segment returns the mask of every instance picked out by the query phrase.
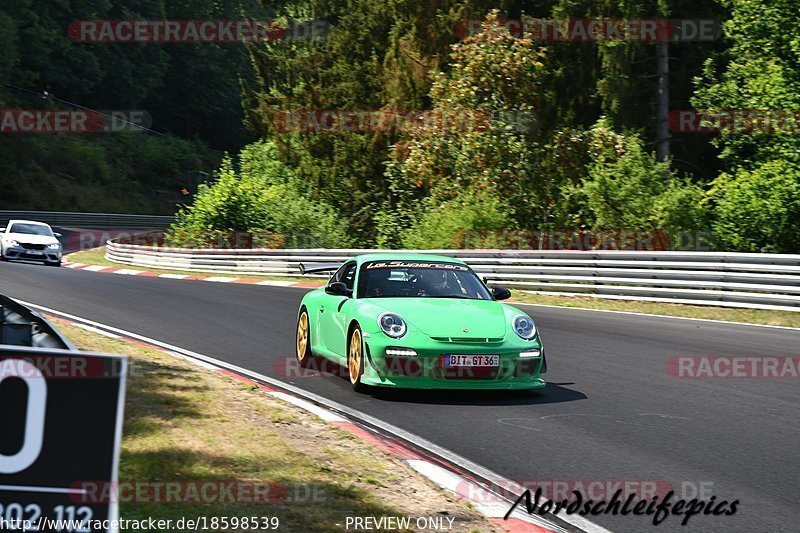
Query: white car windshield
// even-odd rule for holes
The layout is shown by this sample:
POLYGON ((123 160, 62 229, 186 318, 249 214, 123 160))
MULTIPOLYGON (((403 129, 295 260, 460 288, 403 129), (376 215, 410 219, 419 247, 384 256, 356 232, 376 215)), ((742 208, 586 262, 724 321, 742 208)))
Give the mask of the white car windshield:
POLYGON ((52 230, 47 226, 39 224, 15 223, 10 227, 9 233, 26 234, 44 236, 53 236, 52 230))

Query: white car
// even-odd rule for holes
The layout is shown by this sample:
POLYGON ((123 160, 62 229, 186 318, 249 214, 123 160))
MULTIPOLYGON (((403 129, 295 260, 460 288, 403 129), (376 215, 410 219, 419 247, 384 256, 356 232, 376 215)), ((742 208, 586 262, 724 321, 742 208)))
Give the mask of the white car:
POLYGON ((5 228, 0 233, 0 259, 5 260, 17 259, 41 261, 48 265, 61 266, 62 247, 57 238, 62 236, 58 233, 54 233, 49 225, 44 223, 25 220, 10 220, 5 228))

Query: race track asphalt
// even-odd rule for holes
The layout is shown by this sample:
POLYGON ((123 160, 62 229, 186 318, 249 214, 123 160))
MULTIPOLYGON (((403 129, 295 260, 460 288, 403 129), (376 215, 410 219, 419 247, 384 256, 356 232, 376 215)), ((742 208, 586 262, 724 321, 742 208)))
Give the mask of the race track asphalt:
POLYGON ((675 516, 654 528, 651 517, 601 515, 590 519, 614 531, 700 531, 704 532, 797 531, 800 520, 800 416, 800 379, 675 379, 666 370, 667 360, 676 355, 724 355, 728 356, 799 355, 800 331, 554 308, 527 307, 543 336, 549 360, 548 387, 539 393, 445 393, 401 391, 375 396, 354 394, 346 380, 336 377, 286 378, 285 359, 293 356, 295 314, 304 289, 241 285, 116 275, 17 263, 1 263, 0 293, 137 333, 230 362, 294 384, 404 428, 519 482, 576 481, 656 481, 667 483, 690 500, 695 490, 706 491, 704 499, 740 500, 735 516, 694 516, 685 528, 675 516))

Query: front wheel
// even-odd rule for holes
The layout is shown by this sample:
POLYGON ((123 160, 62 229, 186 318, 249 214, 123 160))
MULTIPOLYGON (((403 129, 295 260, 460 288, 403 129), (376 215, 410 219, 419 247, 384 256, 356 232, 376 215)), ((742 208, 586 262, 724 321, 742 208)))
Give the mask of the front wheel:
POLYGON ((361 382, 364 370, 364 352, 362 335, 360 327, 356 325, 351 334, 348 344, 348 368, 349 378, 354 391, 359 392, 366 392, 369 388, 361 382))
POLYGON ((310 336, 310 324, 307 311, 304 307, 299 315, 296 330, 296 357, 301 368, 308 368, 312 358, 310 336))

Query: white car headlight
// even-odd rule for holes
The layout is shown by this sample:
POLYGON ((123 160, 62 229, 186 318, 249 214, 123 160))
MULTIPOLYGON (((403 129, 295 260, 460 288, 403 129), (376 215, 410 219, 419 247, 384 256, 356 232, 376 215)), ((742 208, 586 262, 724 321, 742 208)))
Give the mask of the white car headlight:
POLYGON ((533 339, 536 333, 536 329, 533 320, 527 316, 523 315, 519 315, 514 318, 512 324, 514 330, 519 337, 526 340, 530 340, 533 339))
POLYGON ((51 243, 53 244, 48 244, 47 247, 49 249, 58 249, 62 246, 58 243, 51 243))
POLYGON ((406 333, 407 329, 406 323, 404 321, 399 315, 388 312, 381 314, 378 318, 378 324, 382 331, 388 336, 394 338, 400 338, 406 333))

